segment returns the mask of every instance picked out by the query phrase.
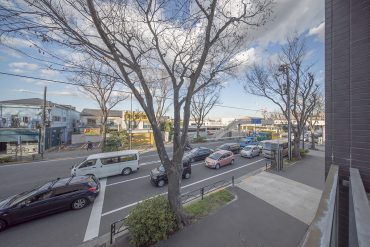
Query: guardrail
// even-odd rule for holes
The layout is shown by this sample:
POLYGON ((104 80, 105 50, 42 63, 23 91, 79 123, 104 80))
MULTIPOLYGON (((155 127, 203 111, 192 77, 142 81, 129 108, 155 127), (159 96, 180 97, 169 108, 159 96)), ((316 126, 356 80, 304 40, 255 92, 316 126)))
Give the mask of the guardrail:
POLYGON ((301 243, 300 247, 332 247, 337 246, 337 205, 338 183, 338 166, 332 165, 327 176, 325 185, 317 211, 313 221, 309 227, 301 243))
MULTIPOLYGON (((201 197, 201 199, 203 199, 205 195, 209 193, 218 189, 225 188, 230 186, 234 186, 234 176, 232 176, 231 180, 223 180, 207 185, 196 190, 191 191, 183 194, 181 196, 181 200, 182 204, 184 204, 194 200, 201 197)), ((125 224, 125 220, 126 220, 128 216, 126 216, 126 217, 117 221, 112 223, 111 225, 110 236, 110 244, 113 244, 114 238, 115 240, 115 235, 116 235, 128 229, 128 228, 125 224)))
POLYGON ((128 228, 125 224, 125 220, 126 220, 128 216, 126 216, 126 217, 115 222, 111 224, 110 237, 110 244, 113 244, 113 242, 115 235, 116 235, 128 229, 128 228))
POLYGON ((359 171, 359 170, 354 168, 350 168, 350 174, 349 207, 349 246, 357 246, 362 247, 369 246, 370 242, 370 210, 369 201, 366 194, 359 171))
POLYGON ((233 175, 231 180, 222 180, 206 186, 200 188, 183 194, 181 196, 181 200, 182 204, 184 204, 194 200, 201 197, 202 201, 205 195, 211 192, 221 188, 225 188, 229 186, 234 186, 234 177, 233 175))

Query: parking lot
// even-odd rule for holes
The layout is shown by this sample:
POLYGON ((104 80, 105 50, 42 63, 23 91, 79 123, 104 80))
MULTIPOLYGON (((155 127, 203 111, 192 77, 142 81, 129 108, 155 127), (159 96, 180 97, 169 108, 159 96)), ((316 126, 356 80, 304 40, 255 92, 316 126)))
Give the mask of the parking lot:
MULTIPOLYGON (((147 198, 167 191, 167 186, 160 188, 154 187, 150 182, 149 172, 159 165, 159 158, 154 150, 141 155, 140 160, 140 170, 128 176, 114 176, 107 179, 101 179, 102 190, 93 204, 81 210, 64 212, 14 226, 0 233, 0 240, 1 246, 77 246, 85 241, 109 232, 111 223, 126 216, 138 202, 147 198)), ((71 166, 82 161, 82 157, 55 160, 5 166, 0 166, 0 179, 2 183, 0 193, 0 200, 42 184, 49 180, 59 177, 69 176, 71 166)), ((192 164, 192 178, 182 181, 182 193, 194 190, 206 185, 225 179, 237 178, 262 167, 266 164, 264 158, 258 156, 252 159, 247 159, 236 155, 234 165, 222 167, 218 170, 210 169, 204 166, 204 162, 196 162, 192 164)), ((200 146, 215 148, 222 143, 208 143, 200 146)))

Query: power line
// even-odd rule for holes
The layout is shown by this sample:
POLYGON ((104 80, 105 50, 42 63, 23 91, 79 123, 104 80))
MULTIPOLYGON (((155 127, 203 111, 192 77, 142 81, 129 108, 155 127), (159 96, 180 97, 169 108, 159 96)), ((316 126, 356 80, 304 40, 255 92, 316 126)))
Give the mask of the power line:
MULTIPOLYGON (((41 78, 39 77, 29 76, 16 74, 12 73, 4 72, 0 71, 0 74, 11 76, 24 78, 38 80, 44 81, 51 82, 68 85, 84 87, 93 87, 88 85, 75 83, 57 80, 41 78)), ((259 112, 264 112, 263 110, 259 110, 241 107, 232 106, 217 104, 213 105, 215 106, 225 108, 233 109, 250 111, 259 112)), ((114 89, 112 91, 124 93, 133 94, 131 91, 126 91, 114 89)), ((155 97, 168 99, 172 99, 174 98, 160 96, 156 96, 155 97)), ((143 93, 140 94, 144 95, 143 93)))

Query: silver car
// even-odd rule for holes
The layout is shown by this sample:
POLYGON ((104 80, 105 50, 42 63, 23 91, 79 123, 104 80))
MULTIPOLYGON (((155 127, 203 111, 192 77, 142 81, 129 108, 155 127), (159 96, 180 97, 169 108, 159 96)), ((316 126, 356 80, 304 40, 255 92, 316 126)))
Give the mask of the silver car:
POLYGON ((245 147, 241 150, 241 152, 240 153, 242 157, 252 158, 256 156, 259 156, 260 154, 260 148, 256 145, 249 145, 245 147))

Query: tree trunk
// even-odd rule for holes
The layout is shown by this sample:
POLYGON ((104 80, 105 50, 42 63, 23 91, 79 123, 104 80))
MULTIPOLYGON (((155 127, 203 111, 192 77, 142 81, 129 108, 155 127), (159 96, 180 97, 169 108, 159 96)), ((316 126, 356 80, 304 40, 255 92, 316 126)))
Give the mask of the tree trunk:
POLYGON ((293 157, 294 157, 298 160, 302 159, 301 158, 300 151, 300 138, 296 138, 296 136, 293 142, 294 146, 293 153, 293 157))
POLYGON ((315 144, 315 135, 313 131, 311 131, 311 149, 314 150, 316 149, 315 144))
POLYGON ((102 123, 102 139, 101 144, 102 144, 101 146, 102 150, 105 148, 106 144, 107 126, 107 116, 103 116, 102 123))
POLYGON ((168 170, 167 169, 168 183, 168 198, 171 208, 174 212, 176 216, 176 220, 179 227, 181 228, 185 225, 189 224, 189 219, 185 213, 182 206, 181 198, 181 194, 180 190, 181 186, 182 168, 182 161, 178 162, 172 162, 172 164, 168 170))
POLYGON ((197 138, 199 141, 200 135, 200 127, 201 126, 197 125, 197 130, 196 128, 197 134, 197 138))

